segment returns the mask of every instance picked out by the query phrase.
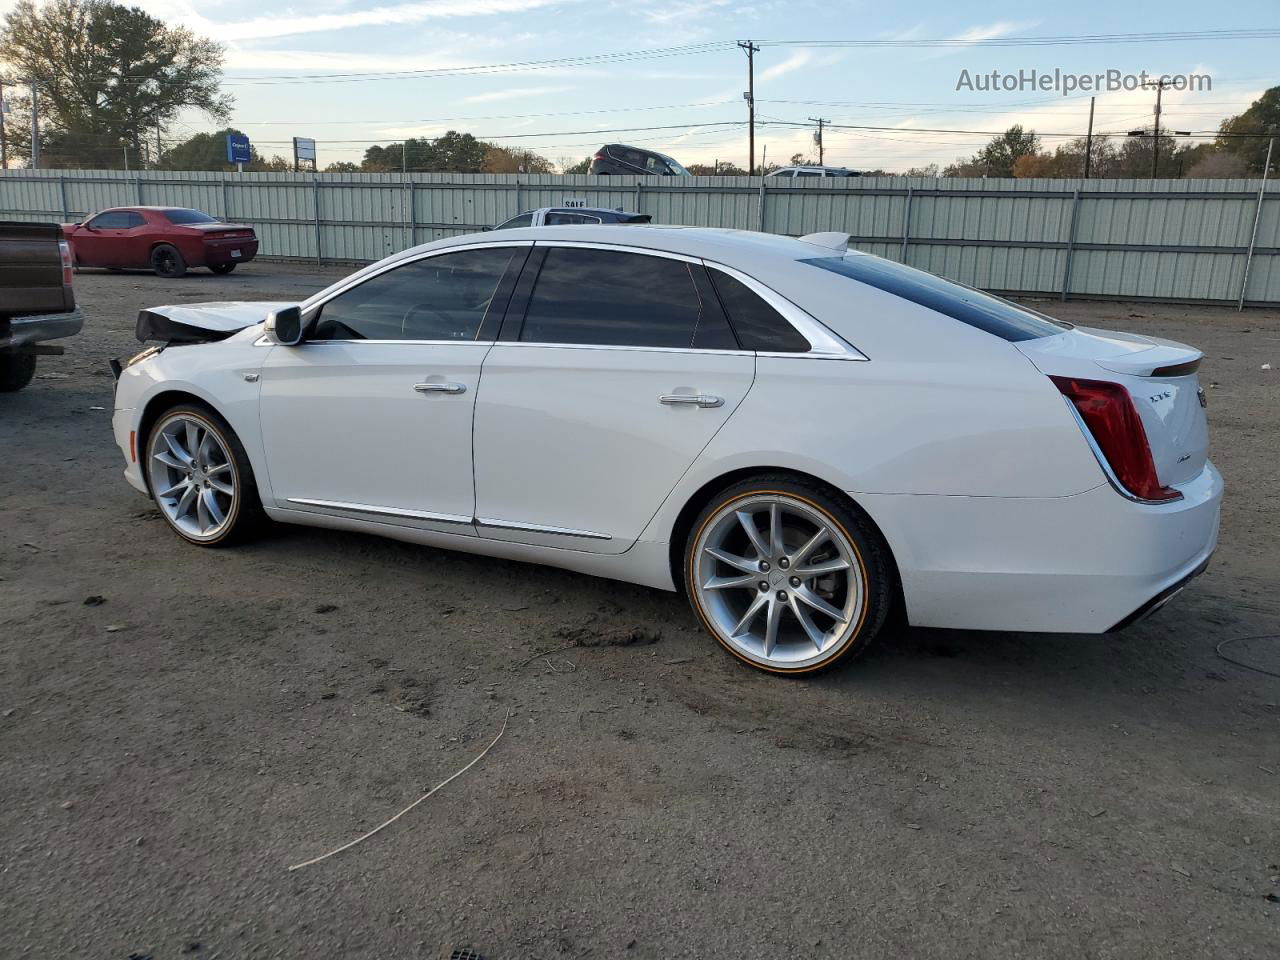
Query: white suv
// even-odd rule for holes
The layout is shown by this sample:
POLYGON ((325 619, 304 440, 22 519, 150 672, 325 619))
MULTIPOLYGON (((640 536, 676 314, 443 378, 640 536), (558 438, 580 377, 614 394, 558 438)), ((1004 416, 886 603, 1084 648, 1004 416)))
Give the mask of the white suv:
POLYGON ((781 168, 768 174, 768 177, 792 178, 805 177, 861 177, 861 172, 847 169, 849 168, 821 166, 813 166, 790 166, 781 168))

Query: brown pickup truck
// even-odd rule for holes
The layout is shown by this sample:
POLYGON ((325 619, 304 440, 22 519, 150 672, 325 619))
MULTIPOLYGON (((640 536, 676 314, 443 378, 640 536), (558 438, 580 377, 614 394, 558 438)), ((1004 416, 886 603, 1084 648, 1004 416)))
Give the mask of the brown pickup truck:
POLYGON ((0 392, 12 392, 24 388, 33 378, 38 354, 62 354, 63 348, 45 341, 77 334, 83 325, 83 316, 76 308, 72 282, 72 258, 61 227, 56 224, 0 221, 0 392))

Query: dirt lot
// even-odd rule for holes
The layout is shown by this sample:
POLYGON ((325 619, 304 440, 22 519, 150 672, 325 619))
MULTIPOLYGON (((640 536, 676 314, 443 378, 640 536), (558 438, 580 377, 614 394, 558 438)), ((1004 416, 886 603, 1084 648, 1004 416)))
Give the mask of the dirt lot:
MULTIPOLYGON (((165 301, 300 297, 345 272, 257 263, 231 277, 81 274, 76 285, 90 323, 27 391, 0 399, 0 957, 300 957, 441 958, 466 945, 494 960, 541 957, 1275 957, 1279 918, 1280 850, 1280 681, 1224 662, 1214 647, 1227 638, 1280 632, 1280 368, 1280 314, 1128 304, 1047 306, 1073 321, 1162 334, 1203 346, 1215 458, 1229 485, 1220 550, 1210 571, 1156 617, 1120 635, 1093 638, 908 631, 852 667, 815 680, 787 681, 748 672, 700 634, 677 596, 541 568, 451 554, 369 537, 288 526, 233 552, 185 547, 119 475, 124 464, 111 439, 108 357, 132 353, 136 309, 165 301), (468 762, 492 739, 510 708, 507 735, 479 765, 374 839, 329 861, 290 874, 284 867, 356 837, 468 762), (521 663, 562 644, 565 629, 600 638, 636 630, 660 634, 653 644, 584 647, 521 663)), ((1280 669, 1276 643, 1251 641, 1227 652, 1280 669)))

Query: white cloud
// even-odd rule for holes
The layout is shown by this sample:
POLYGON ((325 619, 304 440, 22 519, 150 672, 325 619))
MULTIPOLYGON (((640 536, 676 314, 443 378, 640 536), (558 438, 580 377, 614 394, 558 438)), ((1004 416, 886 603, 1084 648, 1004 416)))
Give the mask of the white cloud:
POLYGON ((808 65, 813 59, 813 55, 807 49, 800 49, 786 59, 774 65, 767 67, 758 74, 758 81, 763 82, 773 80, 808 65))
POLYGON ((967 43, 975 43, 985 40, 996 39, 1037 26, 1039 21, 999 21, 988 25, 973 27, 945 39, 952 41, 967 43))
MULTIPOLYGON (((302 16, 261 17, 241 22, 221 23, 210 20, 189 7, 174 18, 204 36, 223 41, 249 40, 312 33, 338 31, 370 26, 401 25, 450 18, 516 14, 535 9, 562 4, 573 0, 422 0, 417 2, 337 13, 302 16)), ((142 6, 155 6, 153 1, 142 6)))
POLYGON ((544 96, 565 92, 576 88, 569 86, 545 86, 541 87, 521 87, 495 91, 464 97, 464 102, 477 103, 499 101, 518 98, 544 96))

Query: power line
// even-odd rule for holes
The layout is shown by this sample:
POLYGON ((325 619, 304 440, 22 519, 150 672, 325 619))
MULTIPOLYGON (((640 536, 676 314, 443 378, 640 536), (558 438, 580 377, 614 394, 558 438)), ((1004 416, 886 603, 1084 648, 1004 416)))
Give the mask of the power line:
POLYGON ((1280 39, 1280 28, 1251 29, 1083 35, 1075 36, 1011 37, 919 39, 793 40, 759 41, 762 46, 825 48, 856 47, 959 47, 982 46, 1051 46, 1122 43, 1127 44, 1144 43, 1199 41, 1268 39, 1280 39))

